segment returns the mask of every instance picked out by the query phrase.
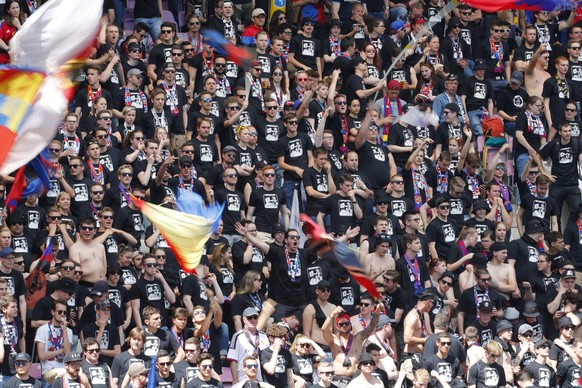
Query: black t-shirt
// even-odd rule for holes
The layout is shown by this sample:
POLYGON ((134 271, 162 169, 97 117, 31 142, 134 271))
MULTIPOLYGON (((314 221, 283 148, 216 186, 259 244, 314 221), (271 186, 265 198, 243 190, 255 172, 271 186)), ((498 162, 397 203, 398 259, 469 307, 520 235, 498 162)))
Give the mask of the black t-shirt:
POLYGON ((245 273, 250 270, 253 270, 262 275, 262 269, 265 264, 263 254, 259 251, 257 247, 253 246, 251 260, 248 264, 244 264, 244 253, 249 245, 245 242, 241 240, 234 243, 232 249, 232 257, 235 276, 235 284, 238 289, 245 273))
POLYGON ((582 373, 581 367, 575 363, 571 358, 565 361, 560 363, 559 362, 556 374, 560 379, 560 387, 567 388, 571 388, 579 386, 578 380, 582 373))
MULTIPOLYGON (((284 157, 284 162, 292 166, 301 168, 305 171, 308 167, 308 151, 313 151, 313 143, 307 134, 301 133, 297 133, 297 136, 291 137, 285 135, 279 139, 278 148, 278 154, 284 157)), ((294 172, 290 171, 284 171, 284 179, 286 180, 297 181, 302 179, 294 172)))
POLYGON ((558 216, 559 212, 558 206, 556 200, 551 197, 542 198, 535 196, 535 197, 531 194, 526 194, 523 198, 520 204, 520 208, 524 209, 523 225, 526 225, 530 221, 535 219, 539 220, 549 233, 551 223, 551 217, 558 216))
POLYGON ((524 234, 520 239, 512 240, 508 245, 508 257, 506 258, 516 260, 515 267, 520 269, 516 273, 518 285, 519 284, 524 281, 529 281, 537 272, 537 261, 539 253, 538 248, 538 242, 532 240, 529 236, 524 234))
MULTIPOLYGON (((292 362, 292 358, 290 352, 286 349, 281 349, 277 356, 277 361, 274 373, 275 374, 271 375, 265 371, 264 366, 262 372, 263 378, 270 384, 278 388, 285 388, 288 386, 287 369, 291 369, 293 365, 292 362)), ((273 355, 273 351, 269 348, 261 350, 260 357, 261 366, 263 366, 270 361, 273 355)))
POLYGON ((356 74, 353 74, 348 78, 345 87, 344 85, 347 101, 359 100, 360 104, 365 105, 370 97, 366 98, 361 98, 357 95, 357 91, 366 90, 366 86, 365 85, 362 77, 356 74))
POLYGON ((417 296, 424 290, 425 281, 430 280, 430 275, 426 264, 427 263, 417 258, 408 258, 412 265, 408 265, 405 254, 396 261, 396 270, 400 275, 400 287, 416 300, 417 296), (418 280, 420 284, 416 284, 418 280))
POLYGON ((92 90, 93 96, 93 100, 90 98, 87 87, 82 87, 78 89, 75 99, 75 107, 81 107, 81 117, 79 121, 79 127, 78 127, 80 131, 86 132, 88 128, 88 121, 90 117, 90 113, 93 106, 93 102, 97 97, 102 96, 106 99, 108 108, 113 106, 113 99, 110 92, 102 88, 99 92, 99 90, 92 90))
POLYGON ((540 156, 545 159, 549 157, 552 161, 551 175, 556 176, 556 181, 551 185, 566 186, 578 186, 578 163, 579 157, 582 152, 582 142, 577 138, 572 138, 569 143, 565 144, 561 143, 559 135, 551 141, 543 146, 539 151, 540 156))
POLYGON ((458 311, 465 313, 464 320, 464 329, 471 325, 476 321, 477 308, 477 304, 488 298, 495 308, 499 309, 503 309, 505 304, 506 299, 494 290, 493 289, 483 290, 479 290, 475 287, 471 287, 463 292, 459 298, 458 311))
POLYGON ((214 162, 218 161, 219 152, 213 137, 209 138, 207 142, 200 141, 197 137, 191 138, 191 142, 194 146, 194 156, 193 163, 196 169, 200 176, 205 177, 207 173, 212 167, 214 162))
POLYGON ((171 63, 171 52, 172 44, 168 44, 160 43, 151 49, 149 57, 148 64, 152 64, 156 66, 156 72, 166 63, 171 63))
POLYGON ((237 234, 233 225, 241 220, 241 211, 246 211, 246 204, 244 200, 243 194, 238 191, 231 191, 223 187, 215 192, 215 200, 226 205, 222 214, 223 228, 223 234, 237 234))
POLYGON ((506 380, 503 368, 498 364, 494 362, 493 364, 487 364, 481 360, 480 360, 469 369, 467 384, 474 385, 478 388, 485 388, 502 387, 506 385, 506 380))
MULTIPOLYGON (((534 150, 538 151, 540 150, 542 133, 540 133, 542 128, 534 128, 534 125, 528 125, 528 119, 526 113, 522 113, 517 116, 516 122, 516 132, 521 131, 524 137, 527 142, 534 150)), ((515 142, 514 147, 514 155, 517 156, 523 153, 527 153, 528 152, 519 142, 515 142)), ((532 120, 532 124, 534 123, 532 120)))
POLYGON ((524 370, 528 370, 533 375, 535 384, 540 387, 556 387, 555 378, 555 372, 553 368, 548 365, 543 365, 534 360, 525 367, 524 370))
POLYGON ((289 53, 294 53, 294 58, 300 63, 305 65, 313 70, 317 70, 317 58, 322 58, 321 43, 319 39, 312 37, 309 38, 302 34, 297 34, 291 40, 289 49, 289 53))
POLYGON ((423 368, 430 372, 434 370, 438 372, 438 373, 444 381, 450 384, 453 380, 458 377, 462 377, 463 371, 460 365, 459 359, 458 359, 450 353, 445 359, 440 358, 436 354, 430 357, 424 361, 423 368))
POLYGON ((274 225, 278 224, 279 216, 279 210, 281 205, 286 205, 286 197, 283 189, 278 188, 268 191, 263 187, 252 192, 249 202, 249 207, 254 207, 255 209, 254 213, 257 229, 257 231, 271 233, 274 225))
MULTIPOLYGON (((315 191, 326 194, 329 194, 329 185, 327 172, 323 169, 319 172, 313 167, 310 167, 304 171, 303 180, 304 187, 312 187, 315 191)), ((306 214, 310 216, 316 216, 323 206, 326 199, 312 197, 306 194, 308 199, 306 202, 306 214)))
MULTIPOLYGON (((414 140, 414 134, 412 130, 412 127, 408 126, 404 127, 400 121, 390 127, 390 130, 388 140, 388 144, 404 147, 412 147, 414 140)), ((393 152, 393 157, 395 162, 398 167, 404 168, 405 165, 411 153, 409 150, 404 152, 393 152)))
MULTIPOLYGON (((185 130, 184 121, 182 117, 182 113, 187 103, 187 98, 185 90, 182 86, 176 85, 174 83, 173 87, 169 86, 165 89, 167 97, 164 109, 166 116, 173 116, 174 119, 169 130, 170 133, 175 134, 185 134, 185 130), (172 113, 173 106, 178 110, 172 113), (172 100, 174 104, 172 107, 172 100)), ((166 83, 162 83, 159 87, 163 87, 166 83)))
POLYGON ((567 101, 573 97, 573 90, 574 90, 572 81, 566 77, 566 78, 559 83, 556 77, 550 77, 544 81, 542 95, 543 98, 549 98, 550 110, 553 128, 556 128, 564 119, 565 108, 567 101))
POLYGON ((343 227, 355 227, 357 219, 355 213, 355 205, 349 196, 342 196, 337 193, 326 198, 320 211, 331 216, 331 231, 336 233, 343 227))
POLYGON ((502 110, 510 116, 516 116, 523 111, 524 104, 528 100, 529 96, 525 90, 525 89, 520 87, 517 91, 512 89, 509 85, 499 91, 496 98, 496 102, 498 110, 502 110))
POLYGON ((266 258, 271 264, 271 275, 269 281, 269 296, 279 303, 298 307, 305 305, 308 286, 307 268, 310 261, 309 251, 300 249, 293 253, 272 243, 266 258))
MULTIPOLYGON (((30 376, 27 380, 22 380, 17 377, 18 376, 14 376, 7 381, 7 382, 3 384, 4 387, 9 388, 42 388, 43 386, 42 382, 30 376)), ((98 388, 100 387, 95 387, 98 388)))
POLYGON ((483 58, 487 64, 487 68, 485 74, 486 79, 494 79, 494 77, 501 77, 505 78, 505 62, 509 61, 511 52, 507 43, 500 40, 499 42, 495 43, 493 48, 490 39, 483 39, 479 47, 479 51, 475 58, 483 58), (500 62, 499 66, 496 65, 500 62))
POLYGON ((277 147, 279 138, 280 138, 285 134, 286 130, 281 119, 274 122, 269 122, 263 116, 258 116, 256 122, 256 126, 258 134, 258 143, 262 148, 266 150, 270 163, 277 163, 277 159, 280 155, 277 147))
POLYGON ((439 258, 444 258, 448 257, 450 246, 455 240, 458 233, 458 227, 455 221, 449 218, 445 221, 443 221, 437 217, 432 220, 428 225, 426 229, 426 235, 429 242, 435 242, 436 246, 435 247, 439 258))
POLYGON ((373 144, 366 141, 358 151, 359 159, 359 167, 368 177, 370 181, 370 186, 367 187, 373 190, 384 188, 390 181, 390 167, 388 155, 391 152, 385 147, 377 144, 373 144))
POLYGON ((151 281, 145 280, 142 276, 131 288, 129 298, 131 300, 140 300, 140 314, 146 306, 156 307, 160 312, 162 319, 162 325, 167 325, 164 289, 160 282, 156 280, 151 281))
MULTIPOLYGON (((101 349, 113 350, 116 345, 120 345, 119 331, 118 329, 119 325, 108 324, 103 331, 100 346, 101 349)), ((90 337, 97 338, 99 330, 97 324, 93 322, 82 326, 83 335, 85 339, 90 337)), ((103 363, 112 364, 113 358, 101 354, 99 357, 99 361, 103 363)))
POLYGON ((222 388, 223 386, 222 382, 212 378, 210 380, 206 381, 201 380, 199 377, 195 377, 194 379, 190 381, 186 384, 186 388, 222 388))
POLYGON ((466 107, 468 112, 485 108, 487 108, 488 99, 492 99, 493 95, 493 90, 491 82, 487 79, 479 80, 472 76, 460 85, 460 95, 466 96, 466 107))

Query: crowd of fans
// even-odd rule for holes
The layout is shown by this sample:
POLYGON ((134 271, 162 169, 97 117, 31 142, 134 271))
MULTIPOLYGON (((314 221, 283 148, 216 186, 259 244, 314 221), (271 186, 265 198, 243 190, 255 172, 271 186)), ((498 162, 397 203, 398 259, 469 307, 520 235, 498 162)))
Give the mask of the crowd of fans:
MULTIPOLYGON (((462 4, 451 10, 441 1, 297 1, 267 16, 267 1, 183 2, 189 13, 185 26, 162 20, 161 1, 135 0, 133 31, 121 29, 124 1, 105 2, 100 41, 78 77, 79 88, 57 135, 46 150, 51 185, 43 195, 28 195, 12 210, 4 202, 15 176, 0 180, 4 226, 0 231, 0 324, 4 347, 0 347, 0 387, 146 387, 153 366, 160 387, 222 387, 223 368, 229 369, 235 387, 505 387, 578 387, 582 362, 582 211, 578 172, 582 151, 580 122, 582 29, 577 9, 565 12, 501 11, 493 15, 462 4), (181 189, 196 192, 207 202, 225 203, 221 222, 208 241, 195 275, 184 272, 160 231, 148 222, 130 196, 173 209, 181 189), (313 239, 311 228, 290 227, 292 217, 301 212, 356 252, 361 270, 380 294, 364 289, 338 261, 330 247, 313 239), (204 36, 205 28, 220 31, 231 43, 248 48, 254 58, 246 65, 219 54, 204 36), (30 376, 32 362, 40 362, 41 380, 30 376), (52 261, 41 255, 50 249, 52 261)), ((0 62, 8 63, 10 39, 37 3, 7 0, 0 30, 0 62)), ((172 14, 179 2, 170 0, 172 14)))

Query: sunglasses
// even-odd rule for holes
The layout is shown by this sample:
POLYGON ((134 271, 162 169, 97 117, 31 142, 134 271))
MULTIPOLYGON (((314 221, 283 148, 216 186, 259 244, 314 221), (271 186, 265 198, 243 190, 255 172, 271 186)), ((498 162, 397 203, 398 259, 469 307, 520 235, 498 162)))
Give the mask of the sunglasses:
POLYGON ((192 166, 192 164, 182 164, 181 167, 184 168, 191 168, 192 166))
POLYGON ((227 174, 226 177, 231 178, 237 177, 240 176, 236 173, 231 173, 233 174, 227 174))
POLYGON ((266 106, 266 109, 269 110, 275 110, 279 107, 275 106, 266 106))
POLYGON ((72 168, 77 168, 83 166, 80 164, 70 164, 69 167, 72 168))
POLYGON ((215 63, 214 66, 217 67, 226 67, 226 64, 220 63, 215 63))
POLYGON ((440 342, 440 345, 443 346, 451 346, 451 342, 440 342))
POLYGON ((241 109, 240 108, 239 106, 229 106, 228 109, 231 110, 237 111, 241 109))
POLYGON ((89 353, 99 353, 100 351, 100 349, 87 349, 86 352, 89 353))
POLYGON ((155 263, 148 263, 144 265, 147 267, 153 268, 158 266, 157 265, 156 263, 155 263))
POLYGON ((255 370, 258 366, 258 364, 248 364, 247 363, 246 368, 255 368, 255 370))
POLYGON ((185 353, 193 353, 199 351, 199 349, 185 349, 185 353))
POLYGON ((71 271, 74 270, 75 267, 73 266, 63 266, 60 268, 67 271, 71 271))
POLYGON ((194 152, 194 150, 184 150, 181 152, 188 154, 193 154, 194 152))
POLYGON ((276 72, 272 74, 274 75, 272 76, 282 76, 283 74, 284 73, 276 72))
POLYGON ((100 119, 105 120, 110 120, 113 118, 110 116, 103 116, 101 117, 100 118, 100 119))
POLYGON ((113 216, 111 215, 102 215, 101 218, 106 219, 113 219, 113 216))
POLYGON ((155 257, 158 259, 164 259, 167 257, 164 255, 156 255, 155 257))
POLYGON ((574 108, 575 109, 566 108, 565 111, 568 112, 575 112, 578 110, 574 108))
POLYGON ((301 78, 297 78, 298 83, 299 82, 303 81, 307 81, 308 79, 309 78, 299 77, 301 78))
POLYGON ((442 210, 446 210, 450 209, 450 206, 448 205, 442 205, 437 207, 442 210))
POLYGON ((369 307, 370 305, 370 303, 363 302, 365 303, 361 303, 361 307, 369 307))
POLYGON ((57 153, 61 151, 60 149, 53 148, 49 148, 48 151, 52 153, 57 153))
POLYGON ((404 183, 403 180, 396 180, 391 182, 394 184, 402 184, 404 183))
MULTIPOLYGON (((165 366, 166 367, 171 365, 171 362, 159 362, 160 367, 161 366, 165 366)), ((202 365, 201 367, 203 367, 202 365)))
POLYGON ((361 365, 367 367, 375 366, 375 362, 371 361, 365 361, 360 364, 361 365))
POLYGON ((496 170, 503 171, 505 171, 505 166, 503 165, 497 165, 496 168, 496 170))
POLYGON ((92 231, 96 228, 92 226, 81 226, 81 229, 85 231, 92 231))
POLYGON ((321 374, 327 376, 334 376, 335 373, 332 371, 321 371, 323 372, 318 372, 321 374))
POLYGON ((334 103, 337 105, 347 105, 347 102, 345 101, 338 101, 334 103))
POLYGON ((252 316, 247 316, 247 319, 250 320, 256 320, 258 319, 258 315, 250 315, 252 316))
POLYGON ((23 265, 24 263, 24 261, 17 261, 19 262, 14 262, 14 265, 23 265))
POLYGON ((173 74, 177 72, 174 70, 165 70, 164 72, 168 74, 173 74))
POLYGON ((65 314, 66 312, 66 310, 55 310, 55 313, 61 315, 65 314))
POLYGON ((296 235, 289 235, 288 238, 295 240, 301 239, 300 238, 300 236, 296 235))
POLYGON ((343 321, 345 322, 340 322, 339 321, 338 326, 342 326, 346 327, 351 325, 351 322, 347 321, 343 321))
POLYGON ((298 123, 298 121, 296 120, 290 120, 292 121, 288 121, 286 122, 290 125, 297 125, 298 123))
POLYGON ((444 280, 439 281, 441 282, 441 284, 449 286, 452 286, 453 284, 454 283, 450 282, 444 280))
POLYGON ((245 93, 245 95, 240 94, 242 95, 237 95, 238 98, 242 98, 243 99, 247 97, 245 93))
POLYGON ((320 291, 328 293, 331 292, 331 288, 327 287, 323 287, 325 288, 321 288, 319 289, 320 291))
POLYGON ((302 343, 298 345, 300 346, 298 347, 305 348, 309 348, 311 345, 308 343, 302 343))
POLYGON ((184 54, 182 53, 176 53, 174 52, 170 54, 173 56, 180 56, 184 54))
POLYGON ((190 26, 195 25, 200 25, 200 22, 193 22, 189 23, 190 26))
POLYGON ((62 216, 49 216, 49 219, 52 220, 61 220, 62 218, 62 216))
POLYGON ((211 364, 207 364, 205 365, 201 365, 199 366, 203 369, 212 369, 213 367, 213 365, 211 364))
POLYGON ((264 173, 263 175, 266 177, 274 177, 277 175, 274 173, 264 173))
POLYGON ((133 175, 133 173, 122 173, 120 174, 124 177, 132 177, 133 175))
POLYGON ((122 273, 122 271, 112 271, 108 273, 111 275, 121 275, 122 273))
POLYGON ((133 53, 141 53, 141 49, 131 49, 130 52, 133 53))
POLYGON ((173 30, 162 30, 161 33, 164 34, 169 34, 173 32, 173 30))

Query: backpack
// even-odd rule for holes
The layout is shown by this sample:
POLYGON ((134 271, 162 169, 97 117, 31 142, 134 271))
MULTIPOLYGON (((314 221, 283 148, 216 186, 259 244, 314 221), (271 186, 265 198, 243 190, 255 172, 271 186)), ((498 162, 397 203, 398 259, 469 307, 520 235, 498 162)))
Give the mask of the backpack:
POLYGON ((489 147, 498 148, 507 142, 505 135, 503 121, 498 117, 482 119, 482 126, 485 137, 485 145, 489 147))

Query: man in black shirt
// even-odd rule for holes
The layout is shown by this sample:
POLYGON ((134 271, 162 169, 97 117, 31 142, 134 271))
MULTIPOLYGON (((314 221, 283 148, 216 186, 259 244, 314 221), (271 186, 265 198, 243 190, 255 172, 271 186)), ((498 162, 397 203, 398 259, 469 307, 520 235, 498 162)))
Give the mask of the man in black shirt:
POLYGON ((317 223, 323 228, 325 228, 324 217, 328 214, 331 218, 331 222, 330 226, 333 233, 338 233, 341 227, 356 227, 356 220, 363 218, 363 212, 355 197, 355 193, 353 189, 353 178, 347 174, 343 174, 339 180, 339 188, 338 192, 326 198, 317 216, 317 223))
POLYGON ((321 42, 317 39, 312 37, 315 22, 312 18, 307 17, 302 20, 301 26, 303 34, 298 34, 294 36, 290 44, 289 51, 289 57, 288 62, 293 65, 298 69, 309 70, 316 70, 321 75, 323 71, 322 60, 321 42))
POLYGON ((304 171, 303 178, 303 182, 307 197, 306 212, 307 216, 316 217, 326 199, 334 193, 336 189, 332 174, 331 166, 328 160, 328 152, 323 148, 316 148, 313 156, 314 162, 313 166, 304 171))
POLYGON ((450 248, 450 244, 454 242, 458 232, 458 227, 455 221, 449 219, 450 207, 449 199, 442 196, 435 201, 435 205, 436 215, 426 228, 426 234, 429 244, 430 255, 434 261, 440 258, 447 258, 450 248))
POLYGON ((236 185, 238 178, 238 174, 233 167, 227 168, 222 172, 222 178, 225 186, 215 191, 215 198, 218 203, 225 203, 225 208, 222 214, 223 227, 223 231, 222 235, 228 240, 231 247, 237 241, 242 238, 236 233, 234 226, 236 222, 240 222, 244 217, 246 208, 246 204, 242 193, 236 190, 236 185))
POLYGON ((525 102, 528 100, 529 96, 525 89, 521 87, 523 83, 523 73, 519 71, 515 71, 511 74, 510 83, 501 89, 496 96, 496 102, 499 116, 504 120, 504 131, 511 136, 515 136, 515 122, 518 114, 522 112, 525 102))
POLYGON ((483 135, 482 126, 481 122, 486 111, 491 118, 493 115, 494 106, 493 101, 493 88, 491 82, 485 78, 485 73, 488 68, 486 62, 482 59, 476 59, 474 68, 473 68, 475 75, 464 82, 461 87, 460 94, 467 110, 467 114, 469 118, 472 131, 475 137, 483 135))
POLYGON ((508 246, 508 263, 514 265, 516 269, 516 274, 518 286, 524 281, 530 281, 537 271, 537 262, 539 253, 541 253, 540 245, 543 240, 543 226, 540 221, 534 219, 526 224, 524 233, 521 238, 511 241, 508 246))
POLYGON ((451 334, 444 332, 438 333, 437 344, 437 353, 429 358, 425 359, 423 367, 430 372, 434 370, 440 375, 443 380, 451 386, 454 382, 459 383, 463 383, 463 371, 460 365, 460 361, 452 354, 450 352, 452 341, 451 334))
POLYGON ((545 175, 538 175, 536 179, 536 194, 534 195, 527 193, 522 199, 517 215, 517 224, 519 234, 523 233, 522 225, 527 223, 535 219, 541 222, 544 228, 545 233, 558 230, 558 222, 559 208, 556 202, 555 198, 548 196, 550 184, 550 179, 545 175))
MULTIPOLYGON (((150 77, 152 84, 156 85, 158 78, 157 74, 164 64, 171 62, 171 51, 176 31, 176 24, 169 22, 164 22, 161 26, 161 34, 160 36, 161 42, 152 48, 149 56, 148 69, 147 75, 150 77)), ((153 29, 151 33, 154 33, 153 29)))
POLYGON ((365 106, 371 97, 377 92, 383 89, 384 85, 384 82, 374 79, 366 77, 367 69, 367 65, 364 59, 358 58, 353 61, 354 65, 354 74, 349 77, 346 85, 345 90, 348 103, 355 99, 360 101, 361 106, 365 106), (365 88, 367 83, 371 84, 376 82, 376 85, 370 88, 365 88))
POLYGON ((292 360, 291 353, 285 348, 285 340, 288 330, 281 325, 273 325, 265 330, 270 342, 270 346, 260 351, 260 358, 263 374, 267 382, 277 388, 282 388, 294 386, 292 367, 292 360))

